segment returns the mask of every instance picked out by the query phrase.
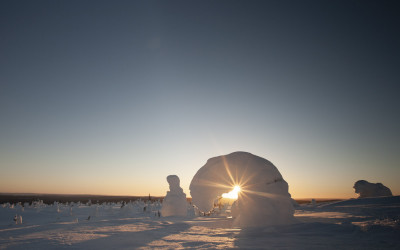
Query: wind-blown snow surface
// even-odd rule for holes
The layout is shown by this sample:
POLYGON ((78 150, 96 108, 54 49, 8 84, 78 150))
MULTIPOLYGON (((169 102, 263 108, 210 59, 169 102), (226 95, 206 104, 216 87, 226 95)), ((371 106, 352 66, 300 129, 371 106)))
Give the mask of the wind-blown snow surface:
POLYGON ((288 191, 288 185, 278 170, 272 163, 265 159, 246 152, 235 152, 230 154, 216 157, 209 159, 205 165, 199 169, 193 178, 190 185, 190 190, 193 204, 198 207, 201 211, 206 212, 210 211, 213 207, 214 201, 219 196, 230 191, 236 185, 240 186, 241 191, 232 211, 235 218, 235 225, 246 227, 256 227, 260 226, 289 224, 294 222, 294 210, 291 197, 288 191))
POLYGON ((75 249, 125 249, 174 248, 178 249, 187 248, 203 248, 224 249, 228 248, 253 249, 400 249, 400 225, 399 221, 400 209, 400 196, 378 198, 356 199, 333 203, 310 205, 302 205, 296 208, 295 216, 299 222, 295 224, 245 229, 232 226, 232 218, 216 214, 204 217, 180 218, 168 218, 158 217, 156 213, 160 208, 160 202, 151 203, 147 202, 116 203, 99 205, 71 204, 55 204, 51 206, 39 203, 30 206, 26 205, 23 210, 21 206, 14 206, 7 204, 0 205, 0 249, 58 249, 62 248, 75 249), (13 219, 16 214, 21 215, 23 219, 22 224, 15 224, 13 219))

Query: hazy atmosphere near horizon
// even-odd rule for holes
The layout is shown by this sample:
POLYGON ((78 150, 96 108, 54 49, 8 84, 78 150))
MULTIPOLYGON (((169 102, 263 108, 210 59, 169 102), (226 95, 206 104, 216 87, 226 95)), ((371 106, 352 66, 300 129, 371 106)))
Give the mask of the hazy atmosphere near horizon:
POLYGON ((400 25, 399 5, 398 1, 0 1, 0 193, 41 193, 131 195, 164 195, 168 189, 166 176, 174 174, 179 176, 183 190, 189 196, 189 184, 196 172, 209 158, 237 151, 246 151, 269 160, 277 167, 289 185, 289 191, 294 198, 355 198, 353 183, 362 179, 372 182, 381 182, 396 195, 400 195, 400 84, 400 25))

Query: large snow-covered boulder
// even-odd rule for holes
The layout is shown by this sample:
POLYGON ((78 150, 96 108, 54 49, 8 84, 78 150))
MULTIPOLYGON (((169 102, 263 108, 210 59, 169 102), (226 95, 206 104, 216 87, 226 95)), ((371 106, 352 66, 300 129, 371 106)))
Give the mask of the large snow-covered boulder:
POLYGON ((167 194, 163 201, 161 211, 161 215, 165 217, 170 216, 185 216, 187 215, 187 211, 188 203, 187 205, 186 195, 183 191, 183 190, 180 186, 180 180, 178 176, 174 175, 170 175, 166 177, 169 184, 170 191, 167 191, 167 194))
POLYGON ((355 189, 355 193, 356 193, 360 194, 358 198, 377 197, 388 196, 392 196, 392 193, 390 189, 382 184, 383 183, 371 183, 367 181, 363 180, 356 181, 353 187, 355 189))
POLYGON ((198 207, 201 211, 206 212, 212 210, 214 201, 219 196, 232 190, 235 185, 240 186, 241 190, 237 200, 234 204, 232 209, 235 217, 234 225, 246 227, 285 224, 294 223, 294 210, 291 197, 288 191, 288 185, 278 170, 272 163, 265 159, 246 152, 235 152, 230 154, 216 157, 209 159, 205 165, 199 169, 193 178, 190 185, 190 191, 193 204, 198 207))

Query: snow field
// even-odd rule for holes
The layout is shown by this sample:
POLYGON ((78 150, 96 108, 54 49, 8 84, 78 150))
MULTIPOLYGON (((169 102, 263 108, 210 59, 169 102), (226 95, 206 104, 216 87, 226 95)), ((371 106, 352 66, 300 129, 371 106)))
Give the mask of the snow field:
POLYGON ((361 199, 355 199, 332 203, 305 204, 296 208, 295 215, 297 222, 293 224, 256 227, 239 227, 234 225, 234 219, 223 213, 215 213, 208 216, 180 217, 158 217, 156 213, 162 204, 158 202, 152 203, 141 201, 127 203, 83 204, 59 204, 47 205, 39 202, 31 206, 25 206, 23 210, 20 205, 0 204, 0 249, 60 249, 64 248, 73 249, 117 248, 122 249, 146 249, 157 248, 166 249, 203 248, 224 249, 229 248, 250 249, 400 249, 400 243, 399 235, 400 196, 388 197, 361 199), (21 215, 23 219, 22 224, 16 224, 13 220, 15 214, 21 215), (143 212, 144 205, 148 208, 143 212))

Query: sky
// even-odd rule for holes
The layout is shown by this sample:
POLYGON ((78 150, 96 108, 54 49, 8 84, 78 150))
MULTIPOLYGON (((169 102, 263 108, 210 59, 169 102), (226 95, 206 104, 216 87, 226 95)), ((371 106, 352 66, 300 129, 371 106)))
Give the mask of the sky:
POLYGON ((184 192, 190 197, 189 184, 196 172, 209 158, 237 151, 246 151, 269 160, 276 166, 289 185, 289 191, 294 198, 356 198, 352 184, 360 179, 384 183, 395 195, 400 195, 400 97, 400 58, 400 4, 396 1, 56 1, 0 1, 0 192, 27 193, 134 195, 165 195, 168 190, 167 175, 178 174, 184 192))

